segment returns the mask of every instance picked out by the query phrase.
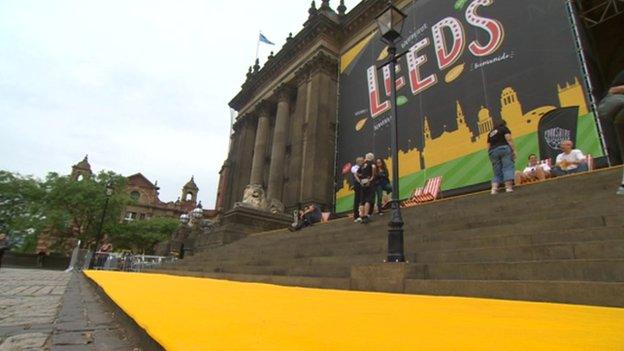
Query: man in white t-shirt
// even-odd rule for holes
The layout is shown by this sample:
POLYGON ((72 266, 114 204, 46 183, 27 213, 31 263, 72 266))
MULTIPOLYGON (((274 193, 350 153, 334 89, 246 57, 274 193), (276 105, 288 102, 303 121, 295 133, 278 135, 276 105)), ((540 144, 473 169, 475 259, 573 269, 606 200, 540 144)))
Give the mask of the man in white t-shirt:
POLYGON ((557 156, 556 161, 556 167, 552 171, 553 175, 558 176, 588 171, 587 160, 585 155, 579 149, 573 149, 573 142, 569 140, 564 140, 561 144, 562 153, 557 156))
POLYGON ((529 162, 523 171, 516 171, 515 178, 515 184, 518 185, 528 181, 540 181, 550 177, 551 167, 546 163, 540 163, 536 155, 535 154, 531 154, 528 159, 529 162))
POLYGON ((360 200, 360 191, 361 193, 360 184, 356 179, 357 173, 360 167, 364 162, 364 157, 357 157, 355 163, 351 169, 351 178, 354 192, 354 196, 353 211, 354 221, 359 223, 363 219, 361 219, 359 214, 360 200))

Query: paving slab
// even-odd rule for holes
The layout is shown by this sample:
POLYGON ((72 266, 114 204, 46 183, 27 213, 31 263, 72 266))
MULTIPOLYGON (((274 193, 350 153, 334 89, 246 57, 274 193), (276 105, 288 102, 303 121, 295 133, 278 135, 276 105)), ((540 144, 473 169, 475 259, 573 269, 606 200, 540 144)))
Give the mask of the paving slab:
POLYGON ((0 351, 43 351, 58 350, 63 351, 82 350, 87 351, 104 350, 111 351, 120 350, 141 351, 140 343, 114 317, 114 311, 107 301, 103 301, 96 292, 95 288, 89 284, 81 273, 77 273, 31 269, 10 269, 2 268, 0 272, 0 351))

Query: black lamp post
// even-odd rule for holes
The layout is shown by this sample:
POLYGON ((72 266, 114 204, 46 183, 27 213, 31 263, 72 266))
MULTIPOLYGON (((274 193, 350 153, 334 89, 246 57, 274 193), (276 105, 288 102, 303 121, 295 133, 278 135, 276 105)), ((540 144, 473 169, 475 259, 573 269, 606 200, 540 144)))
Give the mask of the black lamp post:
POLYGON ((391 131, 392 177, 392 192, 391 199, 392 211, 389 223, 387 262, 405 262, 404 249, 403 221, 400 208, 399 199, 399 170, 398 147, 397 101, 396 90, 396 64, 398 58, 396 54, 396 42, 401 36, 404 21, 407 16, 389 1, 385 10, 376 18, 376 22, 383 41, 388 44, 389 59, 383 66, 388 65, 390 70, 391 84, 391 102, 392 108, 391 131))
POLYGON ((114 188, 112 181, 109 181, 106 185, 106 198, 104 206, 97 233, 95 245, 92 251, 91 259, 89 265, 89 270, 94 268, 96 253, 100 242, 102 238, 102 231, 105 218, 110 198, 113 194, 114 188))

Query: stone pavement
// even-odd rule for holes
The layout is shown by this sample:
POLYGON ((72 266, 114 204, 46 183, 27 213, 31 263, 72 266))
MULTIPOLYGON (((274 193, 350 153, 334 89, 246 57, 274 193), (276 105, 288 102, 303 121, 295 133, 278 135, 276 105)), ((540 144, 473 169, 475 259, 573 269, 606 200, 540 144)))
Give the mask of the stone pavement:
POLYGON ((117 351, 140 350, 138 338, 130 334, 114 317, 114 311, 101 300, 94 287, 89 284, 81 273, 66 273, 62 272, 30 269, 4 269, 0 269, 0 351, 22 351, 49 350, 53 351, 96 350, 117 351))

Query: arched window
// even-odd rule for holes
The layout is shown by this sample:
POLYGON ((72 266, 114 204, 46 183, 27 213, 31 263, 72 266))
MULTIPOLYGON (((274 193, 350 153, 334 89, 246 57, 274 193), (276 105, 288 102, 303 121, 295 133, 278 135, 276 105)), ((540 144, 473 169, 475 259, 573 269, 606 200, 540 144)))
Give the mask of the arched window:
POLYGON ((85 177, 81 174, 79 174, 76 178, 77 181, 82 181, 84 178, 85 177))
POLYGON ((130 194, 131 198, 138 201, 140 197, 140 193, 137 191, 132 191, 130 194))
POLYGON ((191 201, 193 198, 193 194, 192 192, 188 192, 185 197, 185 201, 191 201))

